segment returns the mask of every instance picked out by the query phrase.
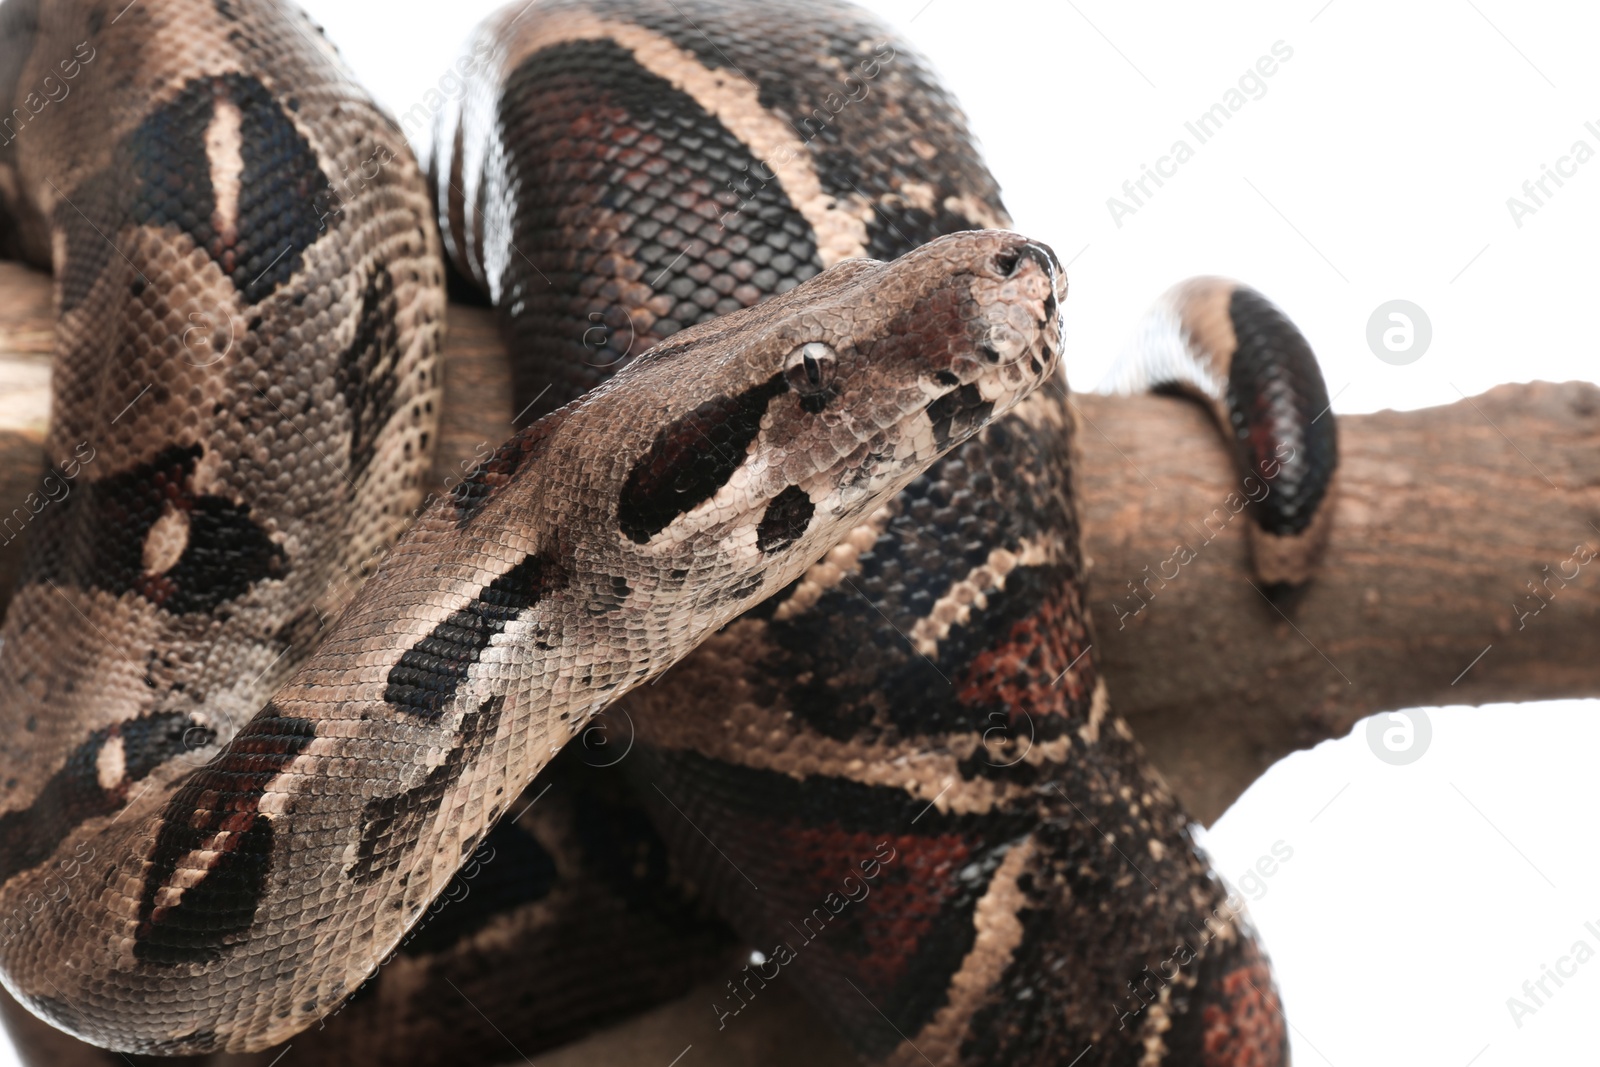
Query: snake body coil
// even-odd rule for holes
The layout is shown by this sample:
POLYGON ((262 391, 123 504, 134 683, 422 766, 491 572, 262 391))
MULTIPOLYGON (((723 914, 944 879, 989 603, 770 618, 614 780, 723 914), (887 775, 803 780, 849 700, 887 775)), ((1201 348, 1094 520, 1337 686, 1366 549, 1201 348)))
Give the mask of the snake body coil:
MULTIPOLYGON (((1064 277, 1053 253, 1015 234, 955 105, 911 51, 854 8, 827 0, 770 8, 712 0, 550 0, 512 6, 480 27, 455 68, 463 91, 439 110, 428 177, 301 14, 264 0, 7 0, 0 10, 0 98, 26 103, 74 64, 70 90, 0 145, 0 247, 54 271, 58 312, 50 460, 79 467, 80 488, 37 522, 27 574, 0 632, 0 976, 30 1011, 94 1044, 144 1054, 262 1050, 293 1036, 300 1062, 442 1063, 551 1046, 717 972, 729 942, 704 905, 763 954, 756 983, 788 971, 858 1056, 879 1063, 1050 1064, 1286 1064, 1286 1034, 1268 965, 1096 675, 1073 490, 1069 411, 1058 365, 1064 277), (500 309, 523 428, 416 519, 436 434, 446 255, 500 309), (638 734, 626 760, 602 773, 555 754, 619 698, 638 734)), ((1205 390, 1265 484, 1257 565, 1268 582, 1303 582, 1320 538, 1335 447, 1316 364, 1292 324, 1251 291, 1212 281, 1182 290, 1155 314, 1162 353, 1127 382, 1205 390)), ((712 1010, 725 1025, 755 992, 748 966, 712 1010)))

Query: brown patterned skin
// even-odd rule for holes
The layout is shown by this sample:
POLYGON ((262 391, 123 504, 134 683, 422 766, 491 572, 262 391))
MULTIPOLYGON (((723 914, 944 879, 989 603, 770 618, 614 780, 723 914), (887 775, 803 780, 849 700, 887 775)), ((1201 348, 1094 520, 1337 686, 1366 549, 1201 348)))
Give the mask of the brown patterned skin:
POLYGON ((1203 1010, 1204 1026, 1199 1061, 1205 1067, 1269 1067, 1274 1061, 1264 1054, 1238 1059, 1232 1051, 1239 1048, 1266 1050, 1282 1046, 1287 1040, 1285 1020, 1272 983, 1270 969, 1265 960, 1252 953, 1245 953, 1239 965, 1221 977, 1220 984, 1222 997, 1206 1003, 1203 1010))
MULTIPOLYGON (((493 1063, 507 1055, 507 1041, 530 1054, 630 1016, 642 1005, 661 1003, 730 964, 735 947, 729 932, 704 906, 668 879, 665 847, 618 776, 596 773, 610 755, 580 738, 560 753, 489 834, 373 978, 335 1012, 291 1039, 294 1060, 312 1065, 358 1063, 372 1067, 451 1067, 457 1063, 493 1063)), ((217 1063, 267 1065, 283 1050, 275 1046, 248 1059, 218 1058, 217 1063)))
MULTIPOLYGON (((0 163, 4 244, 55 274, 54 408, 47 454, 74 490, 36 517, 27 572, 0 632, 0 763, 7 769, 0 785, 0 957, 48 968, 93 967, 64 910, 102 894, 116 862, 142 863, 147 847, 116 855, 95 835, 137 800, 148 810, 249 720, 307 649, 318 628, 419 501, 437 398, 435 366, 443 308, 442 273, 427 198, 397 130, 335 66, 303 16, 241 3, 224 19, 210 2, 125 5, 12 0, 0 9, 0 78, 8 119, 0 163), (342 183, 390 146, 387 164, 352 187, 342 183)), ((98 964, 88 993, 62 974, 25 980, 13 970, 11 989, 58 1019, 115 986, 118 965, 98 964)))
POLYGON ((997 187, 973 149, 958 110, 918 57, 863 12, 844 3, 680 4, 605 0, 545 0, 508 6, 479 27, 462 54, 469 84, 463 99, 439 115, 433 173, 446 247, 455 262, 505 313, 521 410, 529 420, 570 400, 673 331, 780 293, 847 257, 890 259, 940 234, 1006 224, 997 187))
POLYGON ((1259 579, 1276 593, 1309 581, 1329 533, 1338 456, 1337 427, 1325 382, 1310 345, 1288 317, 1259 292, 1226 278, 1194 277, 1166 292, 1142 321, 1135 341, 1109 377, 1114 388, 1124 392, 1157 391, 1191 396, 1203 402, 1233 444, 1241 481, 1229 509, 1248 508, 1253 567, 1259 579))
MULTIPOLYGON (((1186 819, 1108 706, 1095 672, 1071 484, 1070 423, 1061 394, 1045 390, 937 464, 790 587, 715 636, 662 681, 629 697, 640 745, 624 765, 671 846, 678 866, 769 962, 728 972, 728 995, 709 1007, 726 1026, 777 972, 789 971, 869 1062, 1009 1063, 1198 1064, 1213 1005, 1234 1003, 1223 977, 1259 951, 1189 838, 1186 819)), ((1004 222, 1003 206, 957 111, 912 51, 842 3, 785 5, 783 35, 771 33, 772 10, 740 4, 632 1, 513 6, 486 24, 467 53, 487 56, 460 110, 443 115, 438 143, 457 150, 433 163, 447 245, 459 266, 506 309, 522 404, 558 403, 625 360, 632 338, 656 336, 782 290, 841 256, 900 254, 941 231, 1004 222), (507 190, 538 187, 547 196, 510 205, 507 190), (537 328, 523 327, 516 309, 536 309, 537 328)), ((1284 1035, 1245 1027, 1209 1044, 1208 1063, 1287 1063, 1284 1035)))
MULTIPOLYGON (((207 777, 183 786, 154 772, 168 801, 139 808, 150 872, 119 874, 133 965, 62 1002, 34 994, 34 1007, 122 1048, 258 1047, 337 1012, 294 1042, 298 1062, 434 1063, 504 1052, 476 1017, 442 1000, 446 978, 533 1052, 667 994, 711 966, 728 966, 729 996, 711 1008, 726 1023, 773 973, 791 969, 863 1057, 879 1062, 1275 1065, 1288 1062, 1283 1023, 1265 960, 1189 838, 1186 819, 1112 712, 1095 671, 1071 483, 1070 421, 1061 394, 1043 390, 1006 411, 972 373, 1047 375, 1058 351, 1053 263, 1013 239, 988 234, 967 276, 1013 292, 980 336, 949 311, 994 294, 907 299, 908 279, 939 273, 924 255, 879 276, 844 267, 850 301, 806 287, 808 330, 855 306, 854 347, 891 367, 916 366, 940 393, 918 407, 909 463, 932 465, 903 491, 834 514, 830 541, 808 496, 773 483, 736 525, 758 552, 825 559, 704 585, 701 632, 776 590, 634 701, 639 745, 624 763, 672 847, 675 868, 614 786, 564 758, 509 804, 484 800, 488 782, 512 795, 543 759, 518 752, 535 710, 497 690, 530 686, 526 662, 478 655, 544 641, 528 618, 570 598, 611 621, 642 588, 623 563, 576 584, 572 530, 601 528, 591 509, 531 522, 533 530, 567 530, 554 551, 527 533, 530 482, 552 479, 566 500, 604 496, 561 481, 598 458, 590 440, 629 441, 639 463, 610 469, 620 552, 677 541, 679 488, 730 477, 723 453, 743 449, 750 405, 797 401, 802 415, 838 416, 835 397, 792 397, 764 380, 698 397, 688 434, 658 411, 687 387, 677 360, 759 359, 738 327, 684 328, 768 299, 852 256, 895 257, 945 232, 1005 224, 1004 208, 955 107, 912 52, 854 9, 829 2, 785 6, 783 34, 759 6, 635 1, 515 5, 481 31, 467 53, 485 57, 460 112, 446 111, 434 175, 447 246, 504 310, 527 419, 577 396, 667 337, 671 374, 646 360, 620 386, 509 441, 451 502, 432 511, 329 641, 207 777), (691 881, 769 961, 741 971, 724 962, 725 939, 681 893, 691 881), (250 1004, 185 1010, 193 992, 238 960, 250 1004), (118 982, 157 979, 165 991, 154 1021, 118 1012, 118 982), (349 811, 312 784, 329 772, 370 783, 349 811), (919 364, 939 336, 965 348, 973 367, 919 364), (254 928, 318 929, 338 934, 268 947, 254 928), (131 1040, 87 1019, 80 999, 139 1034, 131 1040), (426 568, 459 547, 445 597, 426 568), (182 1030, 204 1013, 232 1017, 221 1030, 182 1030), (258 901, 251 925, 240 920, 239 890, 258 901), (509 540, 522 558, 483 559, 509 540), (329 682, 357 695, 340 705, 329 682)), ((353 330, 385 349, 390 294, 368 286, 353 330)), ((143 566, 122 595, 171 602, 186 586, 143 566)), ((189 476, 181 451, 139 473, 166 486, 189 476)), ((387 409, 357 398, 340 446, 355 461, 360 414, 387 409)), ((780 363, 789 384, 810 380, 791 335, 780 363)), ((122 732, 79 739, 77 763, 119 744, 122 732)), ((346 378, 387 380, 387 361, 367 353, 346 378)), ((258 545, 237 554, 273 582, 275 553, 258 545)), ((215 13, 256 27, 259 5, 228 0, 215 13)), ((595 624, 586 612, 566 640, 592 651, 595 624)), ((118 794, 83 825, 103 827, 126 811, 118 794)), ((9 234, 40 232, 22 210, 9 234)))
POLYGON ((506 1055, 508 1041, 531 1055, 630 1016, 724 970, 736 970, 737 941, 723 923, 669 874, 666 848, 620 776, 606 772, 618 755, 603 738, 607 731, 626 748, 625 725, 596 722, 542 771, 369 980, 337 1008, 284 1043, 253 1053, 170 1058, 120 1054, 88 1045, 34 1017, 9 997, 0 998, 0 1012, 22 1062, 33 1067, 121 1067, 183 1063, 219 1067, 268 1067, 290 1048, 295 1062, 307 1065, 363 1064, 367 1067, 450 1067, 462 1063, 494 1063, 506 1055))
POLYGON ((370 181, 330 207, 323 175, 374 150, 373 131, 395 132, 345 79, 303 19, 266 2, 150 2, 117 15, 95 3, 24 4, 12 56, 18 86, 41 80, 56 54, 88 39, 103 65, 86 70, 55 125, 40 119, 17 140, 9 217, 46 220, 60 307, 52 452, 93 436, 95 469, 37 548, 6 625, 0 659, 9 778, 0 811, 0 914, 13 918, 0 947, 7 988, 32 1011, 92 1042, 135 1053, 258 1049, 306 1027, 341 1005, 423 917, 518 794, 596 711, 672 665, 705 636, 785 585, 940 456, 1007 412, 1058 368, 1060 274, 1050 254, 1016 235, 991 231, 949 236, 889 265, 856 260, 764 304, 676 334, 606 385, 519 435, 410 528, 311 655, 273 687, 344 555, 366 558, 412 503, 427 432, 441 279, 415 168, 398 147, 370 181), (235 329, 233 347, 186 362, 182 331, 210 304, 235 329), (197 738, 224 746, 203 768, 191 754, 197 738))

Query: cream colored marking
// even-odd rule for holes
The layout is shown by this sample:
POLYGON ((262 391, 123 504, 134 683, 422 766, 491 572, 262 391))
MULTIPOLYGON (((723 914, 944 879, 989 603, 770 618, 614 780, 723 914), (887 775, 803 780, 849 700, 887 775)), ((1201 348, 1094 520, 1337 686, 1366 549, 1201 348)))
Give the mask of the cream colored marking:
POLYGON ((1192 341, 1191 350, 1195 358, 1207 364, 1213 375, 1225 382, 1238 342, 1231 319, 1230 307, 1232 294, 1238 287, 1234 281, 1216 277, 1198 277, 1182 283, 1172 291, 1170 298, 1174 309, 1180 317, 1185 336, 1192 341))
POLYGON ((233 244, 237 240, 238 208, 243 167, 241 148, 242 113, 231 99, 219 95, 214 98, 214 113, 205 135, 205 145, 215 203, 212 225, 224 246, 233 244))
POLYGON ((1167 1048, 1162 1035, 1170 1029, 1172 1024, 1169 1008, 1173 983, 1167 983, 1158 991, 1157 1000, 1149 1006, 1144 1024, 1142 1038, 1145 1050, 1139 1067, 1162 1067, 1167 1048))
POLYGON ((972 922, 976 929, 975 941, 949 984, 947 1002, 910 1041, 898 1047, 885 1063, 898 1067, 925 1064, 924 1054, 941 1062, 962 1044, 972 1014, 990 998, 1022 941, 1024 931, 1019 916, 1028 901, 1017 885, 1037 850, 1030 837, 1011 849, 997 868, 985 892, 975 905, 972 922))
POLYGON ((162 574, 177 564, 187 546, 190 527, 187 515, 169 504, 148 530, 142 549, 142 566, 146 574, 162 574))
POLYGON ((1092 695, 1089 719, 1078 731, 1079 735, 1085 743, 1093 745, 1098 742, 1101 725, 1109 709, 1109 691, 1103 678, 1098 678, 1092 695))
MULTIPOLYGON (((218 495, 232 498, 235 491, 230 481, 233 471, 221 449, 206 448, 196 463, 190 482, 193 491, 200 495, 218 495)), ((226 364, 219 363, 208 369, 213 373, 225 373, 226 364)), ((264 450, 257 453, 257 462, 264 464, 268 461, 268 455, 264 450)), ((243 323, 235 322, 232 327, 237 331, 236 336, 243 332, 243 323)))
POLYGON ((859 573, 858 558, 873 546, 893 517, 892 509, 885 507, 877 510, 861 525, 853 529, 839 545, 806 571, 793 593, 776 608, 773 616, 776 621, 787 621, 808 610, 829 590, 841 584, 844 578, 859 573))
MULTIPOLYGON (((781 706, 769 707, 757 700, 748 681, 748 662, 763 655, 762 625, 744 619, 706 643, 695 658, 675 669, 676 692, 693 692, 707 705, 726 709, 720 717, 673 715, 671 696, 660 697, 661 690, 638 690, 633 698, 638 740, 658 748, 695 752, 703 756, 797 777, 830 776, 865 784, 900 789, 924 803, 934 803, 941 813, 984 813, 1000 802, 1032 796, 1031 788, 979 777, 969 781, 961 770, 961 761, 984 757, 982 737, 972 732, 947 736, 936 745, 911 739, 888 742, 838 741, 817 733, 781 706)), ((1033 766, 1060 765, 1070 759, 1073 739, 1069 736, 1031 743, 1019 761, 1033 766)))
POLYGON ((1001 548, 993 549, 985 563, 973 569, 967 577, 956 582, 934 604, 927 615, 917 621, 909 636, 918 652, 931 659, 937 655, 939 642, 947 636, 953 626, 968 623, 974 610, 986 610, 989 593, 1003 591, 1007 576, 1018 566, 1038 566, 1051 561, 1053 544, 1035 539, 1022 539, 1020 555, 1001 548))
POLYGON ((121 785, 126 775, 126 765, 124 745, 121 736, 113 736, 103 743, 96 757, 97 782, 101 789, 109 791, 121 785))
POLYGON ((1299 585, 1307 581, 1315 567, 1331 527, 1338 477, 1335 473, 1309 525, 1299 532, 1279 535, 1270 533, 1253 522, 1248 526, 1253 568, 1260 582, 1272 584, 1283 583, 1299 585))
MULTIPOLYGON (((599 18, 585 11, 552 12, 518 22, 515 41, 508 45, 500 70, 510 71, 527 56, 554 45, 581 40, 610 40, 630 50, 641 66, 684 92, 719 120, 775 177, 790 201, 813 229, 822 266, 865 255, 868 224, 874 213, 872 203, 857 193, 838 200, 824 190, 810 152, 793 129, 760 103, 756 86, 733 71, 707 69, 694 55, 657 34, 633 24, 599 18)), ((501 17, 507 21, 520 15, 522 9, 512 7, 501 17)))
MULTIPOLYGON (((934 803, 941 813, 984 814, 1003 801, 1026 798, 1030 790, 986 779, 963 780, 960 763, 968 751, 930 751, 926 742, 907 741, 891 744, 836 741, 799 726, 790 713, 765 709, 746 696, 719 719, 700 717, 670 722, 662 715, 638 716, 639 740, 658 748, 691 751, 707 757, 797 777, 822 776, 842 778, 868 785, 899 789, 923 803, 934 803)), ((715 691, 720 704, 726 692, 680 681, 679 685, 700 692, 715 691)))
POLYGON ((1153 859, 1159 862, 1164 859, 1166 852, 1166 847, 1163 842, 1158 839, 1152 838, 1147 843, 1148 850, 1153 859))
POLYGON ((1240 936, 1239 926, 1247 920, 1247 909, 1243 904, 1237 909, 1228 904, 1226 897, 1221 904, 1216 907, 1214 918, 1221 924, 1218 929, 1212 930, 1213 917, 1203 921, 1208 931, 1212 933, 1214 940, 1230 943, 1240 936))
MULTIPOLYGON (((900 203, 932 214, 935 210, 937 191, 930 183, 911 180, 906 180, 901 182, 896 193, 889 194, 884 197, 885 201, 900 203)), ((947 203, 955 198, 947 198, 947 203)))
POLYGON ((1068 422, 1066 400, 1064 395, 1067 385, 1064 374, 1058 370, 1056 376, 1059 389, 1050 389, 1048 381, 1029 395, 1012 410, 1011 414, 1033 429, 1059 431, 1065 428, 1068 422))
POLYGON ((200 885, 210 874, 212 870, 225 854, 225 849, 235 832, 224 830, 213 833, 178 860, 172 873, 157 890, 153 898, 153 904, 157 907, 175 907, 181 904, 185 892, 200 885))
POLYGON ((944 204, 945 209, 970 221, 980 228, 1009 229, 1012 224, 1010 218, 1003 211, 997 212, 981 199, 969 193, 964 193, 958 196, 945 197, 944 204))

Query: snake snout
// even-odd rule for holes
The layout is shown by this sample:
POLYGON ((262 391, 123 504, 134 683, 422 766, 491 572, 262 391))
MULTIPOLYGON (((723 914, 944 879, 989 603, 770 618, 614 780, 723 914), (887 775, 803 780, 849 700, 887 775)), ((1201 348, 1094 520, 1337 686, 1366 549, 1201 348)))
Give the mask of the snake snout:
POLYGON ((1042 268, 1054 278, 1065 272, 1058 258, 1049 246, 1019 237, 1016 244, 1001 251, 994 258, 994 265, 1005 277, 1014 277, 1026 262, 1031 262, 1042 268))
POLYGON ((965 381, 999 372, 1008 391, 1028 391, 1052 371, 1060 349, 1059 302, 1066 289, 1062 265, 1049 247, 1018 234, 1000 234, 1000 247, 992 250, 972 279, 972 296, 977 312, 972 321, 971 352, 957 358, 954 372, 965 381))

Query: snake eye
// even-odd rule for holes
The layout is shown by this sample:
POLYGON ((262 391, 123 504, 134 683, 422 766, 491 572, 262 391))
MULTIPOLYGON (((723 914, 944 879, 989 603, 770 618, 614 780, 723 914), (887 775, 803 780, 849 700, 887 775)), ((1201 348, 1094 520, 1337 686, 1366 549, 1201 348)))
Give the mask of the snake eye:
POLYGON ((831 385, 836 361, 836 353, 829 345, 819 342, 812 342, 801 346, 792 351, 788 357, 784 373, 791 388, 803 397, 820 395, 831 385))

